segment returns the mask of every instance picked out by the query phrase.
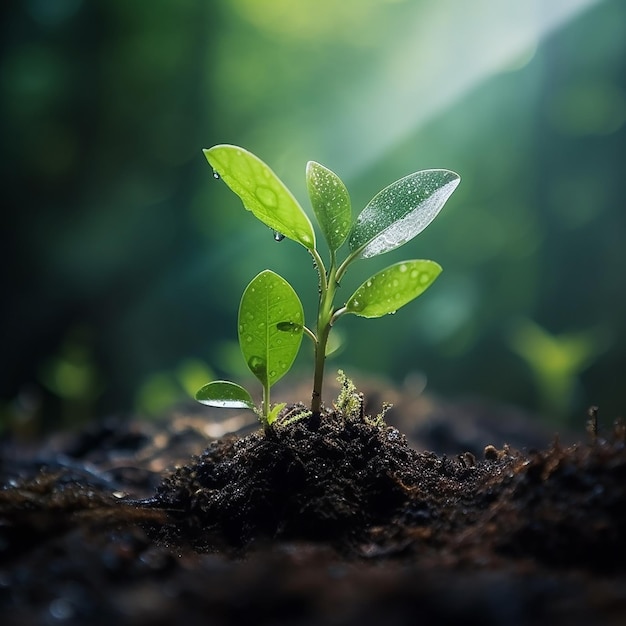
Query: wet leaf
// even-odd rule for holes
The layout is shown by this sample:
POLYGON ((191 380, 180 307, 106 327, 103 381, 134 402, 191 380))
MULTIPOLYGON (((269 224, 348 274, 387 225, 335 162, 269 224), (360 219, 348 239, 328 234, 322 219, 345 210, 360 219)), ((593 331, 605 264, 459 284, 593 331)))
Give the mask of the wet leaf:
POLYGON ((460 177, 454 172, 447 170, 424 170, 412 174, 393 183, 377 194, 362 211, 358 217, 349 239, 349 245, 352 252, 359 252, 360 258, 367 258, 388 252, 406 243, 426 228, 437 215, 460 181, 460 177))
POLYGON ((303 333, 304 315, 302 304, 292 287, 280 276, 269 270, 265 270, 255 277, 246 288, 242 297, 239 310, 239 342, 248 367, 261 382, 265 388, 269 388, 289 370, 295 359, 301 343, 303 333), (290 329, 287 333, 284 328, 290 329))
POLYGON ((345 186, 339 177, 330 170, 316 162, 311 161, 307 164, 306 173, 306 178, 309 195, 313 209, 323 234, 331 250, 336 251, 344 243, 350 232, 352 225, 351 206, 349 194, 345 186))
POLYGON ((223 408, 246 409, 255 410, 255 405, 248 391, 239 385, 228 381, 214 381, 203 386, 195 395, 196 400, 208 406, 223 408))
POLYGON ((371 277, 358 288, 346 303, 347 312, 366 318, 374 318, 393 313, 398 309, 422 294, 434 281, 442 270, 441 266, 435 262, 428 260, 409 260, 392 265, 382 270, 371 277))
POLYGON ((266 164, 253 154, 240 147, 229 145, 218 145, 203 151, 210 164, 219 176, 241 199, 246 209, 250 211, 262 222, 278 233, 301 244, 310 250, 315 248, 315 235, 311 222, 302 208, 284 184, 266 164))

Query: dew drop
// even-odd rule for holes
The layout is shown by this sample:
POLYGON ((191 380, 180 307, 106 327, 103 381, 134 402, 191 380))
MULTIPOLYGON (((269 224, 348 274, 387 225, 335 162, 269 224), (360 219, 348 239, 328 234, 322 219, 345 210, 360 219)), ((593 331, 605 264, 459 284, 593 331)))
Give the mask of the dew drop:
POLYGON ((418 278, 419 274, 419 271, 415 269, 416 270, 411 271, 410 276, 413 280, 414 279, 418 278))
POLYGON ((220 176, 218 172, 214 169, 213 170, 213 175, 214 179, 220 180, 220 176))
POLYGON ((273 237, 274 241, 278 242, 282 241, 285 237, 285 235, 275 230, 273 232, 273 237))
POLYGON ((250 369, 255 375, 260 376, 264 376, 266 371, 266 363, 264 359, 260 357, 256 356, 252 356, 248 361, 248 365, 250 369))
POLYGON ((298 333, 302 331, 302 324, 290 321, 286 321, 277 323, 276 327, 278 331, 292 333, 298 333))
POLYGON ((406 264, 401 264, 399 268, 400 272, 404 273, 404 272, 408 271, 406 270, 408 269, 406 264))

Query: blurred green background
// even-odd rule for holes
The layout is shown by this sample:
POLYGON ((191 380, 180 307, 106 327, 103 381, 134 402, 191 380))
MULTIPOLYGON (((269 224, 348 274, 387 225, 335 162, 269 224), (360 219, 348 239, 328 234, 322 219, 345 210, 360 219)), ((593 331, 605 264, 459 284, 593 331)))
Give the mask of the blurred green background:
MULTIPOLYGON (((328 365, 328 376, 340 366, 355 376, 372 375, 452 397, 471 395, 512 403, 560 420, 583 415, 589 403, 598 403, 606 416, 624 415, 626 216, 621 192, 626 160, 626 4, 621 0, 343 0, 150 0, 25 0, 4 2, 1 9, 2 269, 0 405, 4 426, 50 428, 116 412, 157 413, 215 375, 249 380, 236 341, 236 312, 243 287, 266 266, 284 275, 302 295, 310 320, 315 306, 316 278, 306 251, 288 240, 277 244, 221 181, 214 180, 200 149, 219 143, 240 144, 265 159, 308 209, 304 180, 305 163, 312 158, 338 172, 350 190, 355 214, 380 188, 415 170, 442 166, 459 172, 463 180, 438 219, 412 243, 388 255, 357 264, 344 285, 346 298, 365 276, 401 258, 433 258, 445 271, 423 298, 384 320, 345 319, 337 326, 345 347, 328 365)), ((310 346, 305 344, 296 366, 296 377, 311 376, 310 346)))

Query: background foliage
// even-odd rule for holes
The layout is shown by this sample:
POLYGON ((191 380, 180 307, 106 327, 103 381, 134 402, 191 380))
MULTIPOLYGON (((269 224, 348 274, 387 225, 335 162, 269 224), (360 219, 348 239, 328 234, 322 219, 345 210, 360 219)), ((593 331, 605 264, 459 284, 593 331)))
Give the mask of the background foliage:
MULTIPOLYGON (((434 258, 445 270, 435 286, 413 306, 375 323, 354 318, 339 327, 347 346, 327 368, 371 373, 447 395, 478 395, 517 404, 560 418, 582 414, 589 403, 599 403, 609 416, 625 412, 621 380, 626 369, 625 216, 621 191, 626 147, 626 5, 619 0, 479 1, 359 0, 193 0, 137 2, 118 0, 28 0, 2 3, 1 73, 2 281, 0 388, 3 423, 52 426, 114 411, 157 411, 218 374, 236 378, 246 372, 236 341, 236 310, 243 287, 265 266, 283 274, 302 296, 309 319, 313 315, 316 279, 306 252, 290 241, 276 243, 220 181, 213 180, 200 149, 224 142, 243 145, 267 161, 306 207, 305 162, 311 158, 337 171, 350 189, 355 213, 383 186, 415 170, 442 166, 461 173, 462 183, 436 222, 409 246, 412 258, 434 258)), ((382 266, 406 256, 408 248, 364 264, 352 287, 382 266)), ((298 360, 302 376, 311 376, 308 351, 298 360)))

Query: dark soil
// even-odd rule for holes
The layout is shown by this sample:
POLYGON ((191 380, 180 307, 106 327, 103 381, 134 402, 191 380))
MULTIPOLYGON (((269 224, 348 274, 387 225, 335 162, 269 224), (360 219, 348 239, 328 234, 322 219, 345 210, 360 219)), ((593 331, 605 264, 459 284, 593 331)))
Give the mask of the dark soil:
MULTIPOLYGON (((229 435, 207 443, 202 418, 179 415, 160 425, 138 422, 112 422, 35 447, 4 445, 0 473, 0 606, 1 624, 376 624, 452 623, 457 624, 626 624, 626 428, 619 422, 598 435, 593 427, 576 446, 554 440, 540 449, 514 449, 496 440, 485 440, 479 452, 475 441, 453 455, 419 451, 445 433, 445 447, 453 445, 454 419, 445 427, 443 415, 463 414, 475 433, 499 436, 491 424, 493 411, 438 403, 410 444, 398 428, 327 411, 318 422, 305 419, 267 434, 229 435)), ((536 426, 518 432, 521 442, 542 438, 536 426)))

